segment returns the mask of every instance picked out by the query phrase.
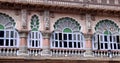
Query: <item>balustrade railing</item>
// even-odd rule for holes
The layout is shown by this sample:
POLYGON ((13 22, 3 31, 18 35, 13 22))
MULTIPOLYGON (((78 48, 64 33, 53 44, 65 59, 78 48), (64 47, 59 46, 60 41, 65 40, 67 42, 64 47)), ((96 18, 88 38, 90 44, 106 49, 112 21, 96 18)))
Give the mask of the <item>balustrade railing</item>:
POLYGON ((111 57, 120 57, 120 51, 109 51, 103 50, 105 51, 101 50, 95 50, 97 51, 93 51, 93 55, 96 57, 109 57, 111 54, 111 57))
POLYGON ((18 52, 18 48, 0 48, 0 56, 17 56, 18 52))
POLYGON ((77 57, 84 56, 84 54, 85 50, 76 50, 72 49, 74 50, 71 50, 67 49, 69 50, 59 49, 51 49, 52 53, 52 56, 54 56, 58 57, 56 56, 60 57, 58 56, 63 57, 72 57, 76 56, 77 57))
POLYGON ((41 49, 28 49, 28 52, 29 56, 41 56, 41 49))

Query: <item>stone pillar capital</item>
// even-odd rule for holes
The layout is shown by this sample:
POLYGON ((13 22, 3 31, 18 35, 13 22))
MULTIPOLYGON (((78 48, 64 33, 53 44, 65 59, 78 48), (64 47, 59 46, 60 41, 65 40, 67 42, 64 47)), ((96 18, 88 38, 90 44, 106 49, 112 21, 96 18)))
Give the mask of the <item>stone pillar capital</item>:
POLYGON ((24 29, 20 30, 19 31, 20 38, 26 38, 28 35, 28 31, 24 29))
POLYGON ((84 34, 84 36, 86 40, 90 40, 91 42, 92 38, 92 35, 94 34, 92 34, 86 33, 88 34, 84 34))
POLYGON ((51 35, 51 32, 47 31, 43 31, 42 34, 44 39, 50 39, 51 35))

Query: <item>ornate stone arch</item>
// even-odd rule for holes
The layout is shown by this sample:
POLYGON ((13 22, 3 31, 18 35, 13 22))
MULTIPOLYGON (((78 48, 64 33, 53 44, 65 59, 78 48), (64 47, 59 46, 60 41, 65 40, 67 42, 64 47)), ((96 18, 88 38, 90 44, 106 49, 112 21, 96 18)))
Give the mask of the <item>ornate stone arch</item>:
POLYGON ((4 13, 0 13, 0 24, 2 28, 7 29, 13 29, 16 23, 14 22, 13 18, 8 15, 4 13))
POLYGON ((95 31, 98 33, 103 33, 107 30, 114 34, 114 33, 118 33, 119 29, 118 25, 115 23, 113 23, 115 22, 107 19, 103 20, 102 20, 97 23, 95 27, 95 31))
POLYGON ((62 32, 65 28, 69 28, 74 32, 79 32, 81 28, 80 24, 74 19, 69 17, 64 17, 59 19, 55 22, 54 27, 55 31, 61 31, 62 32))
POLYGON ((39 19, 37 15, 33 15, 31 18, 31 30, 34 31, 38 31, 39 25, 39 19))
POLYGON ((67 49, 65 48, 72 49, 84 49, 85 45, 83 44, 85 44, 84 40, 84 36, 83 35, 80 31, 81 27, 79 23, 77 23, 79 22, 74 19, 69 17, 64 17, 59 19, 58 19, 56 23, 55 21, 54 27, 54 31, 51 35, 51 43, 50 41, 51 48, 54 48, 52 49, 57 48, 62 48, 67 49))
POLYGON ((115 50, 120 49, 120 44, 119 37, 120 39, 119 32, 119 28, 117 24, 115 23, 114 22, 114 21, 106 19, 104 20, 102 20, 97 23, 95 29, 96 32, 95 33, 93 36, 92 41, 93 49, 96 50, 115 50))
MULTIPOLYGON (((30 22, 31 26, 30 24, 31 30, 29 33, 27 38, 29 39, 27 41, 28 45, 27 43, 28 48, 38 48, 38 49, 42 47, 42 33, 38 30, 39 28, 39 17, 37 15, 33 15, 31 18, 31 24, 30 22)), ((31 52, 31 51, 32 50, 28 51, 31 52)))
POLYGON ((16 29, 15 28, 15 23, 13 19, 11 19, 13 18, 8 15, 4 13, 0 13, 0 38, 1 42, 0 40, 0 46, 5 47, 18 47, 19 45, 19 35, 16 29))

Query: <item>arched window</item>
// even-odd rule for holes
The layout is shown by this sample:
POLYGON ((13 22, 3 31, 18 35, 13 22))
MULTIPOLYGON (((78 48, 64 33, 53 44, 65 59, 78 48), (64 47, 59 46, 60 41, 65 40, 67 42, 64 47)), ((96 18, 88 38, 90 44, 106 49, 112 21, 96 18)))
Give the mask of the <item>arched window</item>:
POLYGON ((19 37, 18 33, 15 28, 15 23, 13 19, 7 15, 5 14, 0 13, 0 47, 18 47, 19 45, 19 37))
POLYGON ((77 21, 74 20, 74 19, 67 17, 63 17, 65 18, 61 18, 55 23, 54 27, 55 29, 53 33, 52 34, 51 42, 50 45, 51 43, 51 48, 56 48, 71 49, 84 49, 84 37, 82 33, 80 31, 81 28, 77 21))
POLYGON ((93 45, 93 49, 96 50, 115 50, 120 49, 120 41, 119 37, 120 39, 119 32, 118 33, 119 29, 117 25, 113 22, 109 20, 103 20, 101 21, 96 25, 95 29, 96 31, 93 37, 93 41, 92 39, 93 45))
POLYGON ((39 20, 37 15, 33 15, 31 19, 31 30, 28 35, 28 48, 41 48, 42 44, 42 35, 40 31, 38 31, 39 25, 39 20))

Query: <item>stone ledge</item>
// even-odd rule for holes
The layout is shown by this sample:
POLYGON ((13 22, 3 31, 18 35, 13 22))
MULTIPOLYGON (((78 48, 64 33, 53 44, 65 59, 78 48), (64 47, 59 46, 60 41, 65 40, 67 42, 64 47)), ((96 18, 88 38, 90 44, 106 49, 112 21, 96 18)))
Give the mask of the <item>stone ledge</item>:
POLYGON ((68 60, 71 61, 71 60, 75 61, 73 60, 77 61, 81 60, 80 61, 84 60, 88 61, 86 60, 95 61, 93 60, 98 61, 120 61, 120 57, 113 58, 103 57, 87 57, 89 58, 85 57, 46 57, 40 56, 42 57, 38 56, 40 57, 34 56, 36 57, 28 56, 23 56, 25 57, 20 56, 16 56, 12 57, 8 56, 0 56, 0 60, 18 60, 16 59, 25 60, 47 60, 45 59, 50 60, 68 60))

